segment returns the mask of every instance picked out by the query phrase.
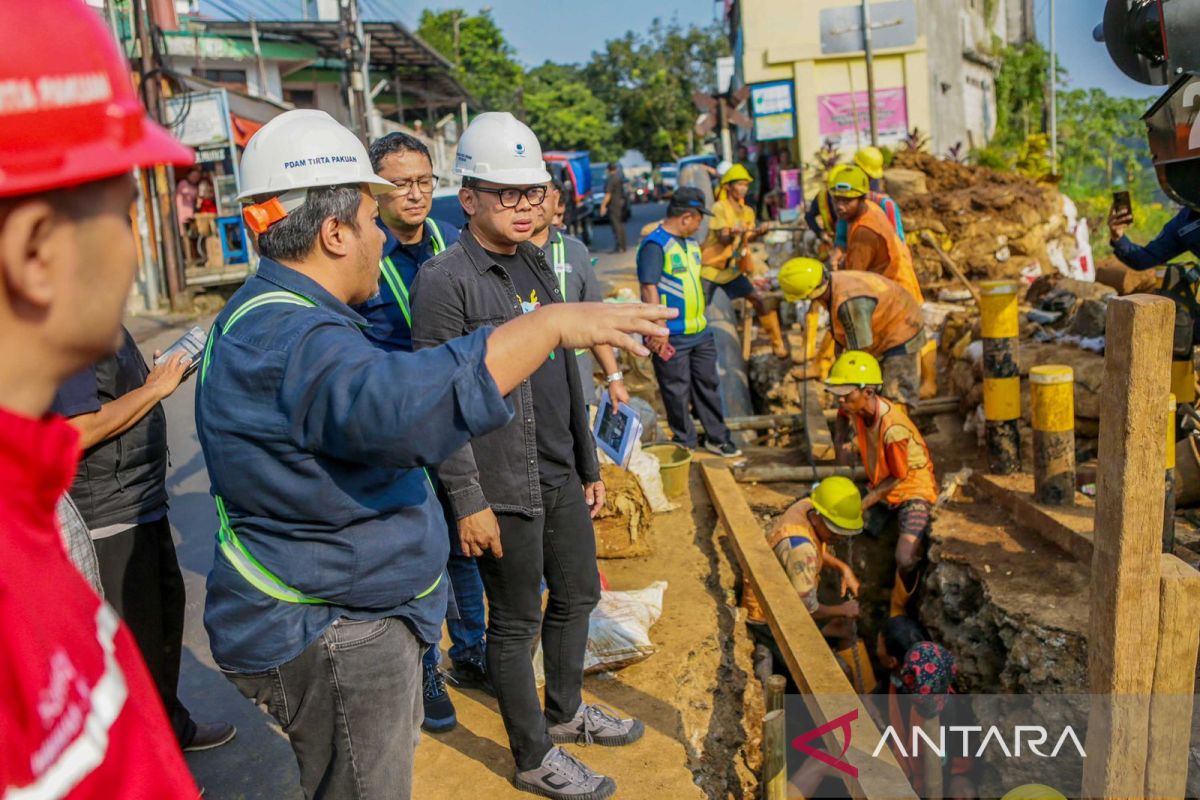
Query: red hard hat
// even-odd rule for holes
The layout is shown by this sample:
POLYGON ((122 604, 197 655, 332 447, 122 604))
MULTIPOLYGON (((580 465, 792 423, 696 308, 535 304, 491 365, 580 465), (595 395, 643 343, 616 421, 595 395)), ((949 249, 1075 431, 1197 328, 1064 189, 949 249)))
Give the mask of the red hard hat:
POLYGON ((38 0, 34 2, 0 2, 0 118, 0 197, 20 196, 85 183, 125 173, 136 167, 160 164, 192 165, 195 154, 147 117, 133 90, 128 66, 98 12, 78 0, 38 0))

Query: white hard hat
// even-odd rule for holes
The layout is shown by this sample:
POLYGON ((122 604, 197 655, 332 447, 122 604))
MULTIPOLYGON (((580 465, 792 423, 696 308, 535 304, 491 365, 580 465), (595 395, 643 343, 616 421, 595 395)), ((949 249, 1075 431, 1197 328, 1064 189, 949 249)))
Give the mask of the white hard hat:
POLYGON ((380 194, 395 190, 396 186, 374 173, 366 148, 358 138, 323 110, 290 110, 274 118, 252 136, 246 146, 240 162, 240 180, 242 189, 237 198, 246 203, 261 195, 275 195, 286 211, 293 211, 304 203, 309 188, 325 186, 367 184, 372 194, 380 194))
POLYGON ((531 129, 507 112, 486 112, 476 117, 464 131, 458 142, 454 171, 454 175, 505 185, 525 185, 551 182, 551 176, 545 167, 540 144, 531 129))
POLYGON ((727 160, 722 160, 717 166, 717 172, 719 177, 723 177, 728 170, 732 168, 732 163, 727 160))

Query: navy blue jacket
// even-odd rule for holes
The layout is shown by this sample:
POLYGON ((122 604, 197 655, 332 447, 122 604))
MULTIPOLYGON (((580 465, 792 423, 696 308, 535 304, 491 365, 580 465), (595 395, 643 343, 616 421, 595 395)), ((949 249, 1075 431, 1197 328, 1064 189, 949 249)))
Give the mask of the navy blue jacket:
POLYGON ((224 669, 242 672, 267 670, 294 658, 340 616, 361 619, 401 616, 426 643, 439 641, 448 598, 443 574, 449 547, 444 519, 423 467, 437 464, 475 437, 504 426, 513 414, 484 365, 488 328, 421 353, 385 352, 363 336, 364 319, 305 275, 264 258, 256 274, 236 293, 214 324, 215 343, 197 390, 196 426, 214 493, 223 497, 234 531, 250 553, 283 583, 337 605, 306 605, 276 601, 249 584, 217 549, 208 581, 205 620, 215 661, 224 669), (232 313, 260 294, 282 291, 302 296, 316 305, 266 304, 246 313, 228 332, 217 334, 232 313), (437 588, 419 600, 414 598, 436 584, 437 588))
MULTIPOLYGON (((354 310, 367 320, 369 327, 365 332, 367 337, 385 350, 413 351, 411 328, 388 281, 381 274, 379 282, 379 293, 364 303, 355 306, 354 310)), ((425 226, 423 238, 417 245, 402 245, 380 219, 376 223, 385 232, 386 240, 382 253, 382 259, 390 257, 405 285, 410 291, 420 266, 434 256, 432 236, 428 225, 425 226)), ((454 224, 434 219, 447 249, 459 240, 459 230, 454 224)))
POLYGON ((1185 207, 1165 225, 1157 237, 1144 247, 1138 246, 1124 236, 1112 244, 1114 255, 1127 266, 1136 270, 1146 270, 1165 264, 1174 258, 1189 251, 1200 258, 1200 213, 1185 207))

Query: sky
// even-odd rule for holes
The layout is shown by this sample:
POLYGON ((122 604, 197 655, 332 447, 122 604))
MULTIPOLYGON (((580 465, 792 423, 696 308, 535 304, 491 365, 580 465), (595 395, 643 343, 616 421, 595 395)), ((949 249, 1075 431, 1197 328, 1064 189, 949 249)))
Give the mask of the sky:
MULTIPOLYGON (((1092 30, 1102 20, 1105 0, 1054 0, 1057 4, 1055 10, 1057 33, 1056 40, 1059 64, 1068 71, 1068 83, 1073 88, 1099 88, 1114 96, 1125 96, 1143 98, 1160 95, 1166 88, 1141 84, 1130 79, 1118 70, 1109 57, 1104 43, 1093 41, 1092 30)), ((1049 46, 1050 15, 1050 0, 1034 0, 1038 36, 1043 45, 1049 46)))

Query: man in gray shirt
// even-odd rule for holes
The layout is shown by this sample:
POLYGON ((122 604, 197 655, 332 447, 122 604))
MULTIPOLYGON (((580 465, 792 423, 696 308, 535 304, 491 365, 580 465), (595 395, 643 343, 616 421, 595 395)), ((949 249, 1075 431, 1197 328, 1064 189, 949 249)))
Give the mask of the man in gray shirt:
MULTIPOLYGON (((542 250, 553 270, 565 302, 599 302, 603 300, 604 288, 593 267, 590 254, 585 244, 552 224, 553 218, 563 202, 563 185, 555 178, 551 183, 545 201, 539 206, 534 207, 534 231, 529 241, 542 250)), ((600 346, 591 351, 576 350, 584 400, 589 406, 595 403, 597 396, 594 380, 593 354, 605 373, 605 382, 613 403, 628 402, 630 398, 617 363, 615 352, 608 346, 600 346)))

